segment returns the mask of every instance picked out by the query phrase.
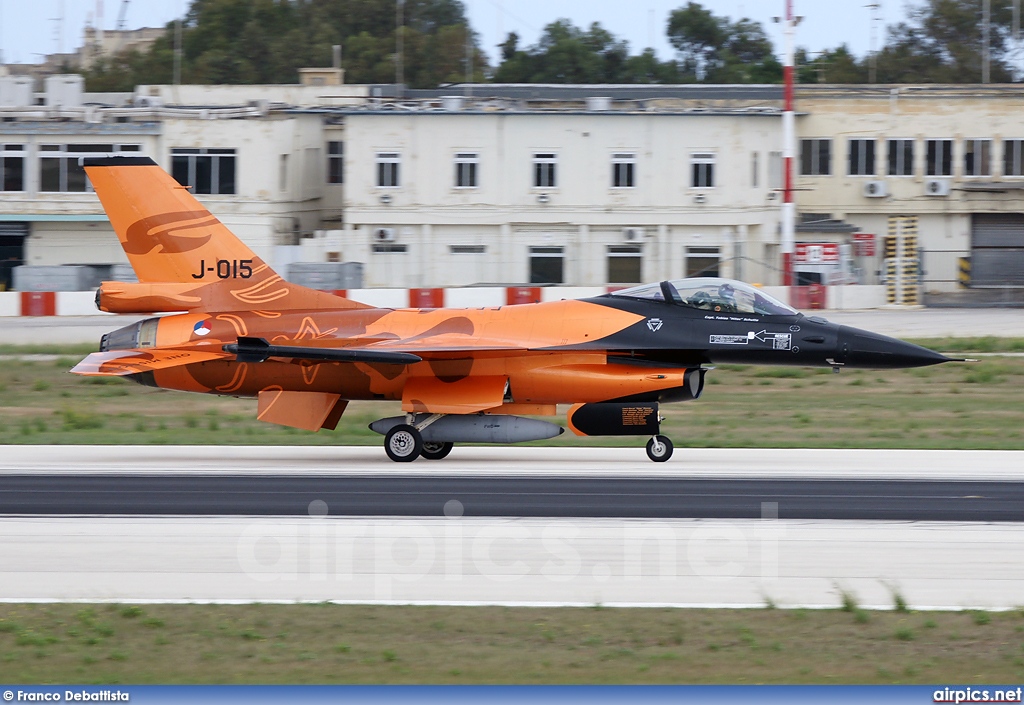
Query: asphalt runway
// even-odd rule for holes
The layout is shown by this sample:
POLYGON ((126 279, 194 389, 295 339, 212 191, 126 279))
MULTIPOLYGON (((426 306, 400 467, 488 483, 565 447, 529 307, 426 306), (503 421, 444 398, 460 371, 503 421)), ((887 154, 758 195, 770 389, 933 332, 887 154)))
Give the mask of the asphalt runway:
POLYGON ((769 601, 781 607, 837 607, 848 591, 865 607, 891 608, 897 592, 913 609, 1016 608, 1024 578, 1024 522, 1019 521, 1020 488, 1024 487, 1024 452, 740 449, 680 449, 668 464, 649 463, 640 448, 457 448, 446 461, 395 466, 378 447, 136 447, 7 446, 0 455, 0 500, 17 514, 0 515, 0 601, 219 602, 340 602, 382 604, 446 604, 758 607, 769 601), (137 513, 165 502, 181 511, 221 511, 228 500, 239 510, 285 512, 280 514, 154 516, 137 513), (798 512, 835 514, 845 507, 889 515, 869 520, 798 518, 798 512), (943 515, 942 522, 913 519, 919 505, 943 515), (680 507, 686 507, 709 518, 678 518, 680 507), (76 511, 82 514, 31 514, 35 511, 76 511), (555 516, 561 509, 591 516, 555 516), (716 509, 742 518, 713 517, 716 509), (659 506, 677 514, 655 516, 659 506), (488 507, 501 516, 478 516, 488 507))
POLYGON ((640 519, 695 518, 761 518, 765 502, 777 507, 777 518, 910 521, 1024 522, 1024 482, 862 480, 627 478, 592 477, 544 478, 366 476, 362 477, 155 475, 6 475, 0 476, 0 515, 305 516, 305 515, 439 517, 453 512, 468 517, 635 518, 640 519))

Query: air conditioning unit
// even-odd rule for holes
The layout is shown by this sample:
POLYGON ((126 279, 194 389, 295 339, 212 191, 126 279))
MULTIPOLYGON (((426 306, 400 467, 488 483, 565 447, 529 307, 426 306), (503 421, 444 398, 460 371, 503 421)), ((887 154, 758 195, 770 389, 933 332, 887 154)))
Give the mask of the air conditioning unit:
POLYGON ((641 242, 644 236, 644 229, 636 227, 627 227, 622 230, 623 237, 626 242, 641 242))
POLYGON ((863 194, 865 197, 874 198, 884 197, 888 195, 886 181, 876 180, 864 182, 863 189, 863 194))
POLYGON ((929 179, 925 181, 925 195, 930 196, 949 196, 951 189, 951 185, 949 180, 943 179, 929 179))
POLYGON ((396 239, 396 232, 394 228, 375 228, 373 235, 373 240, 376 242, 394 242, 396 239))

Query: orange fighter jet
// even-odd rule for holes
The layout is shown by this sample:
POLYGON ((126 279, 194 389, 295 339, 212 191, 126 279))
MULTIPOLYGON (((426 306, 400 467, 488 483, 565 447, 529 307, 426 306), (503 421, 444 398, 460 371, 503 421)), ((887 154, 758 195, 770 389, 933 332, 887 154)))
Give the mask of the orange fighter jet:
POLYGON ((104 335, 99 349, 72 369, 77 374, 119 376, 159 388, 256 398, 259 420, 312 431, 336 428, 350 400, 400 400, 405 415, 377 420, 370 427, 385 436, 385 452, 396 462, 444 458, 457 442, 508 443, 554 437, 564 430, 557 424, 521 416, 556 416, 558 404, 569 404, 568 425, 578 435, 648 435, 647 454, 656 462, 672 456, 672 442, 659 434, 659 404, 700 398, 708 363, 722 362, 849 367, 912 367, 949 361, 945 356, 904 342, 803 315, 744 283, 714 278, 688 279, 636 287, 589 299, 470 309, 383 309, 291 284, 278 275, 153 161, 145 157, 85 158, 84 166, 140 283, 103 282, 97 293, 97 306, 104 311, 135 314, 176 313, 144 320, 104 335))

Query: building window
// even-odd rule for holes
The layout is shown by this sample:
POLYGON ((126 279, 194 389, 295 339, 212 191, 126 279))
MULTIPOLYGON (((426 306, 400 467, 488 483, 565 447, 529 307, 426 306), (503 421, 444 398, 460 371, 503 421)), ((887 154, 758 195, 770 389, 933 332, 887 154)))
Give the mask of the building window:
POLYGON ((875 139, 850 139, 848 142, 849 149, 848 162, 848 175, 873 176, 876 174, 875 167, 875 139))
POLYGON ((964 176, 991 176, 991 140, 987 139, 968 139, 964 141, 964 176))
POLYGON ((783 186, 783 160, 781 151, 770 151, 768 154, 768 188, 771 190, 780 190, 783 186))
POLYGON ((691 164, 691 187, 696 188, 710 188, 714 187, 714 178, 715 154, 711 153, 693 153, 690 160, 691 164))
POLYGON ((479 157, 478 153, 457 153, 455 156, 455 188, 476 188, 479 186, 478 181, 478 175, 479 157))
POLYGON ((720 277, 720 247, 686 247, 685 252, 685 265, 686 277, 720 277))
POLYGON ((532 246, 530 250, 530 284, 559 284, 564 283, 564 248, 559 246, 532 246))
POLYGON ((926 141, 926 175, 931 176, 952 176, 952 156, 953 140, 949 139, 930 139, 926 141))
POLYGON ((139 151, 140 146, 136 144, 120 144, 103 143, 99 144, 43 144, 39 146, 40 165, 40 192, 89 192, 93 190, 79 161, 81 158, 107 154, 115 154, 139 151))
POLYGON ((887 174, 891 176, 912 176, 914 172, 913 162, 914 148, 914 140, 910 139, 888 139, 887 144, 888 168, 887 174))
POLYGON ((24 190, 24 144, 0 144, 0 192, 19 192, 24 190))
POLYGON ((486 245, 450 245, 449 250, 451 254, 486 254, 486 245))
POLYGON ((557 154, 553 153, 535 153, 533 156, 533 184, 534 188, 557 188, 557 183, 556 176, 557 154))
POLYGON ((172 176, 180 184, 189 188, 191 193, 198 194, 219 195, 236 193, 236 149, 174 148, 170 151, 172 155, 172 176))
POLYGON ((751 153, 751 185, 753 188, 757 188, 759 183, 759 153, 755 151, 751 153))
POLYGON ((287 191, 288 177, 288 154, 281 154, 279 161, 279 191, 283 192, 287 191))
POLYGON ((1024 176, 1024 140, 1018 139, 1003 139, 1004 155, 1004 163, 1003 172, 1004 176, 1024 176))
POLYGON ((344 143, 340 141, 328 141, 328 165, 327 182, 330 184, 340 184, 344 183, 344 143))
POLYGON ((607 283, 612 284, 623 284, 638 283, 642 281, 642 250, 640 245, 612 245, 607 248, 608 266, 608 274, 607 283))
POLYGON ((801 144, 801 176, 826 176, 831 174, 831 139, 802 139, 801 144))
POLYGON ((377 187, 392 188, 396 188, 400 186, 400 154, 396 152, 379 152, 376 155, 377 178, 376 183, 377 187))
POLYGON ((409 250, 407 244, 387 243, 374 243, 372 246, 372 252, 375 254, 394 254, 405 253, 409 250))
POLYGON ((635 183, 636 157, 635 153, 614 153, 612 156, 612 188, 635 188, 635 183))

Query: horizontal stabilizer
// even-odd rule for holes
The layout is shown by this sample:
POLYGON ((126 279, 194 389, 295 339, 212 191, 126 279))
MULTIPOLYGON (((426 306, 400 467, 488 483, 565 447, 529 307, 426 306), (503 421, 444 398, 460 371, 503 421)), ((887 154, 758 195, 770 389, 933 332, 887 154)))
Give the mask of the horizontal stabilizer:
POLYGON ((412 353, 380 351, 361 348, 330 348, 307 346, 291 346, 271 345, 265 338, 239 337, 236 344, 223 345, 223 351, 235 354, 239 362, 262 362, 271 357, 280 357, 309 360, 337 362, 357 362, 407 365, 419 362, 423 359, 412 353))
POLYGON ((221 352, 174 349, 130 349, 92 353, 72 369, 72 373, 90 376, 124 376, 185 365, 227 358, 228 356, 221 352))

